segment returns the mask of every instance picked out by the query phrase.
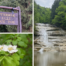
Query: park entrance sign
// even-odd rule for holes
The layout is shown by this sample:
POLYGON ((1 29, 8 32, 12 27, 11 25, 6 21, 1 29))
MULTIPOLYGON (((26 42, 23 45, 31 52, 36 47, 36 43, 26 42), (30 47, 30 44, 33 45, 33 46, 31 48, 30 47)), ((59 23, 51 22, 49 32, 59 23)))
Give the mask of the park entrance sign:
POLYGON ((22 32, 22 28, 21 19, 21 12, 20 7, 16 7, 16 8, 4 6, 0 6, 0 8, 9 9, 11 9, 13 11, 11 12, 0 12, 0 25, 17 25, 17 32, 22 32), (18 11, 16 12, 18 13, 14 13, 13 10, 14 10, 18 11))
POLYGON ((0 12, 0 24, 7 25, 18 25, 18 13, 14 13, 14 14, 7 12, 0 12))

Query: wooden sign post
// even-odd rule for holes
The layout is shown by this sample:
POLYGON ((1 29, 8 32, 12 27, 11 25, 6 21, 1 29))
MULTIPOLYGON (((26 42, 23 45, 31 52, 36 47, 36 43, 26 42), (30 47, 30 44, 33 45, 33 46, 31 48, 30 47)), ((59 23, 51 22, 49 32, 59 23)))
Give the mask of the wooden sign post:
POLYGON ((4 6, 0 6, 0 8, 9 9, 13 10, 11 9, 18 11, 18 13, 6 12, 0 12, 0 25, 17 25, 17 32, 22 32, 22 28, 21 19, 21 12, 20 7, 16 7, 16 8, 4 6))

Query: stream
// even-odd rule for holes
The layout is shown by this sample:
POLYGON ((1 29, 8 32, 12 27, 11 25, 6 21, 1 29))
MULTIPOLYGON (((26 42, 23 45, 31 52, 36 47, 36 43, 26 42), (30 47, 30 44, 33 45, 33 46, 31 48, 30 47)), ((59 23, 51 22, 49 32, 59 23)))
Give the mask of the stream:
POLYGON ((36 26, 37 31, 36 34, 37 32, 37 37, 35 37, 34 42, 34 66, 66 66, 66 31, 65 31, 62 29, 52 25, 48 24, 37 23, 36 26))

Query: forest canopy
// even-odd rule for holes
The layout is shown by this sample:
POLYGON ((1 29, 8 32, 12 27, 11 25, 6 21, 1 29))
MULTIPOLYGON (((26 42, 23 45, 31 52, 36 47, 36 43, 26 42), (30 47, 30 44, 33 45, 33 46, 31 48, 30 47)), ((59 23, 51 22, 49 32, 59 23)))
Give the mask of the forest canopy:
POLYGON ((35 18, 35 23, 49 23, 62 28, 66 30, 66 0, 55 0, 52 6, 52 8, 48 8, 42 7, 36 4, 36 1, 35 4, 34 9, 35 11, 34 16, 35 14, 34 20, 35 18))
POLYGON ((44 23, 49 23, 50 22, 50 18, 51 12, 50 8, 48 8, 42 7, 36 4, 36 1, 34 4, 34 16, 35 14, 34 19, 35 23, 39 23, 37 22, 44 23))

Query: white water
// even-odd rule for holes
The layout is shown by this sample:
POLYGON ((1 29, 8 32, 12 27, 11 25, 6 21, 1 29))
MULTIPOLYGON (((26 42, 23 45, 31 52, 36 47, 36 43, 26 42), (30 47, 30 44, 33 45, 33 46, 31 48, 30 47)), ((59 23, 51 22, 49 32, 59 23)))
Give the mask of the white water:
MULTIPOLYGON (((50 27, 48 26, 50 25, 46 24, 47 25, 41 24, 42 25, 38 28, 43 27, 45 28, 40 28, 42 29, 38 31, 41 33, 38 33, 42 35, 41 40, 43 41, 42 45, 43 44, 42 46, 44 45, 49 48, 49 47, 53 47, 52 43, 48 42, 48 36, 47 31, 47 27, 50 27)), ((39 51, 42 55, 44 48, 45 47, 42 47, 41 48, 39 51)))
POLYGON ((43 40, 45 41, 43 41, 44 43, 47 47, 51 47, 52 45, 52 43, 48 42, 48 35, 46 29, 47 28, 43 29, 42 33, 44 38, 43 40))
POLYGON ((48 42, 48 34, 47 34, 47 28, 49 27, 49 24, 44 25, 44 24, 39 25, 37 24, 38 26, 37 27, 41 28, 41 29, 38 30, 40 35, 42 35, 40 40, 43 40, 43 43, 42 44, 46 45, 46 47, 52 47, 53 46, 52 43, 48 42), (40 27, 39 26, 40 26, 40 27), (41 27, 42 27, 42 28, 41 27))
POLYGON ((39 23, 39 25, 37 24, 38 35, 40 36, 36 37, 38 39, 37 42, 39 42, 34 44, 34 45, 37 50, 37 51, 34 52, 34 56, 35 54, 34 59, 34 66, 66 66, 66 52, 61 52, 63 50, 66 51, 66 35, 65 37, 66 33, 65 34, 66 31, 63 30, 59 28, 53 26, 52 28, 52 25, 47 24, 43 24, 39 23), (50 48, 49 51, 43 52, 43 49, 45 51, 47 46, 48 47, 50 48), (39 51, 41 53, 36 52, 38 51, 38 48, 37 48, 38 46, 40 50, 39 51), (60 53, 58 50, 61 50, 60 53))
POLYGON ((37 52, 40 52, 42 55, 43 53, 44 48, 42 48, 37 52))
MULTIPOLYGON (((43 50, 42 49, 49 48, 53 49, 52 50, 57 48, 58 49, 64 48, 61 46, 60 45, 64 45, 63 44, 65 45, 66 44, 66 40, 65 31, 60 28, 58 28, 48 24, 44 24, 38 23, 40 24, 37 23, 36 27, 38 31, 38 33, 37 31, 38 35, 41 35, 36 38, 37 40, 38 45, 39 43, 38 47, 40 47, 41 49, 38 51, 41 52, 39 51, 43 52, 43 50), (57 46, 55 45, 59 45, 59 46, 57 46), (43 47, 44 48, 42 48, 42 47, 43 47)), ((38 46, 36 46, 36 47, 37 47, 38 46)))

